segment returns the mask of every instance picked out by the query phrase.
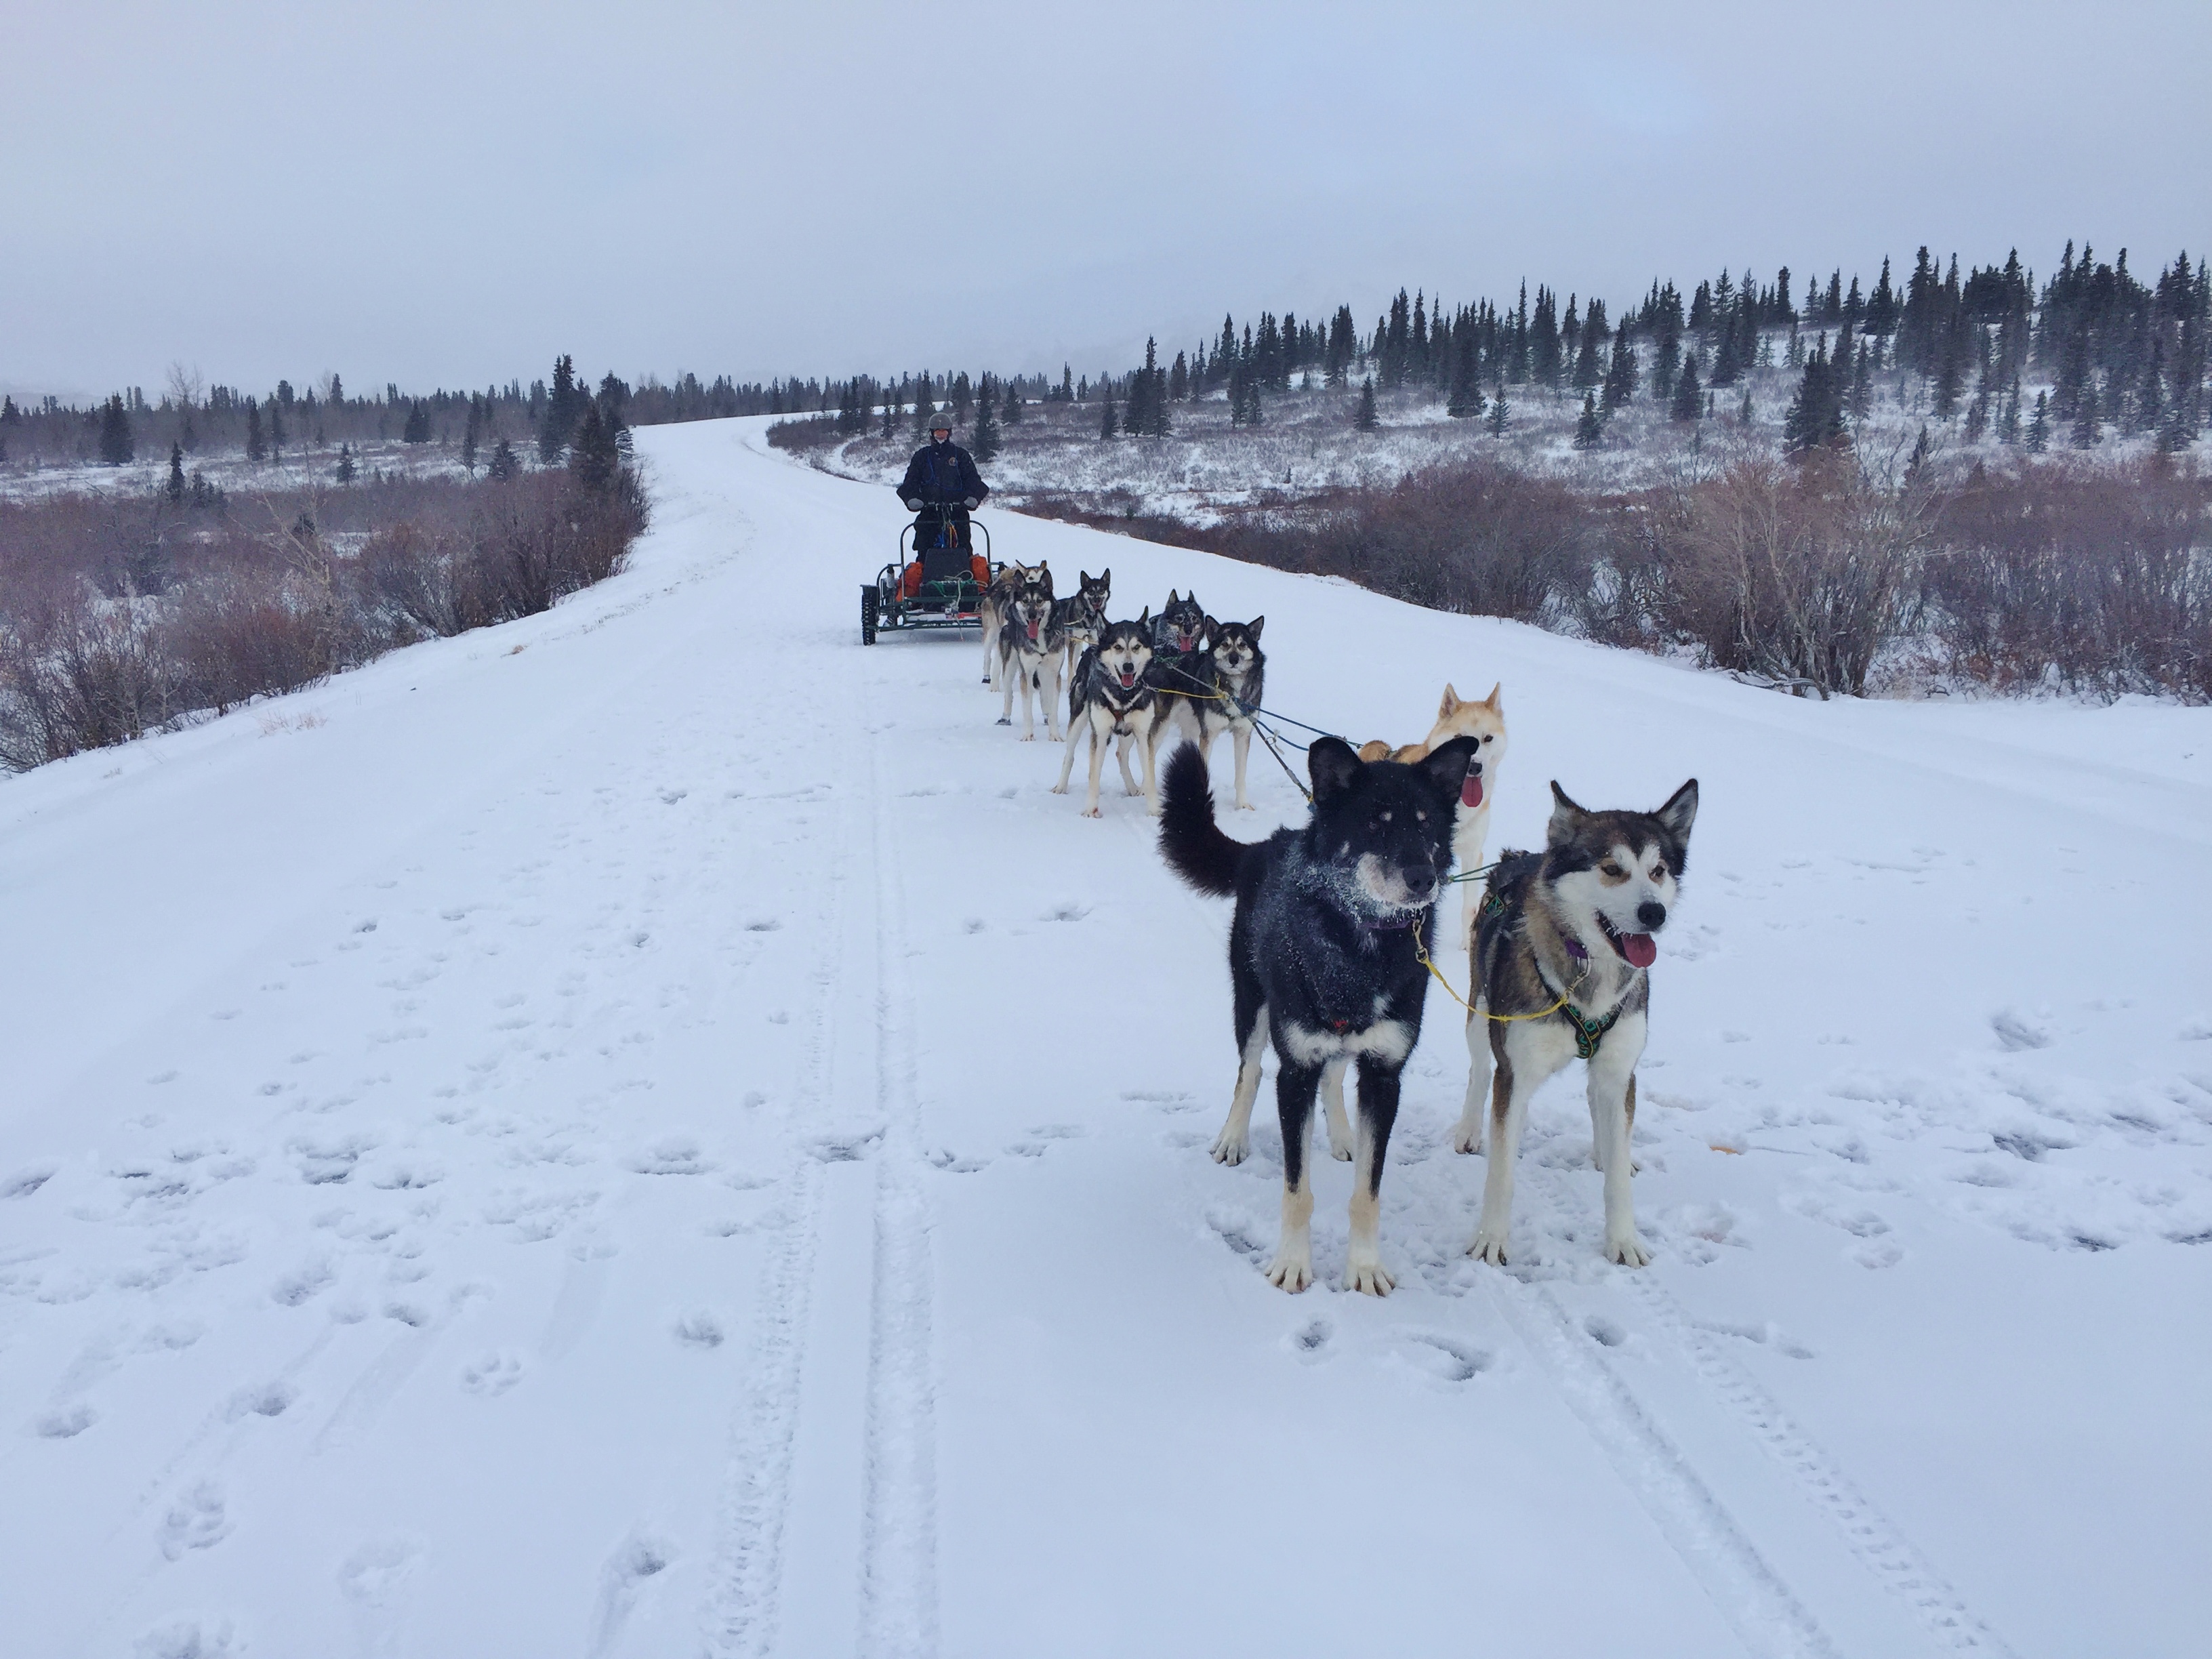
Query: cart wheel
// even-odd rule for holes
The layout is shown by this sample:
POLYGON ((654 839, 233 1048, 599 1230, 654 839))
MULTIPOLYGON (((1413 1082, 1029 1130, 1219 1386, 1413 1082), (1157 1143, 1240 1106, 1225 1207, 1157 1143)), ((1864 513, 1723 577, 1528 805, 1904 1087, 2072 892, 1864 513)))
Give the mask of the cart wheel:
POLYGON ((878 611, 878 594, 873 586, 862 586, 860 599, 860 624, 861 641, 864 646, 872 646, 877 641, 878 611))

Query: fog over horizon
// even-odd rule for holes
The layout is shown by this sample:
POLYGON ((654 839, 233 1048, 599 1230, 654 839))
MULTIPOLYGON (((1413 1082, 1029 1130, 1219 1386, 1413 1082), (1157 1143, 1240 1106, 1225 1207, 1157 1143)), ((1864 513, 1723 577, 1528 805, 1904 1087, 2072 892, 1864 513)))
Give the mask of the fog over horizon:
POLYGON ((1005 4, 768 6, 374 3, 346 9, 17 0, 0 76, 13 152, 0 180, 0 388, 81 401, 133 384, 156 398, 173 361, 251 392, 337 371, 353 391, 529 382, 567 351, 586 374, 769 378, 955 368, 1088 373, 1128 368, 1153 334, 1170 355, 1264 309, 1321 317, 1346 302, 1365 329, 1401 283, 1457 303, 1545 283, 1620 307, 1661 277, 1691 285, 1720 270, 1875 276, 1886 253, 1902 278, 1919 246, 1971 264, 2019 255, 2045 278, 2070 238, 2150 277, 2179 251, 2212 252, 2203 134, 2212 105, 2212 9, 2201 0, 1863 5, 1841 15, 1718 0, 1666 10, 1600 0, 1559 13, 1490 5, 1127 4, 1094 11, 1005 4))

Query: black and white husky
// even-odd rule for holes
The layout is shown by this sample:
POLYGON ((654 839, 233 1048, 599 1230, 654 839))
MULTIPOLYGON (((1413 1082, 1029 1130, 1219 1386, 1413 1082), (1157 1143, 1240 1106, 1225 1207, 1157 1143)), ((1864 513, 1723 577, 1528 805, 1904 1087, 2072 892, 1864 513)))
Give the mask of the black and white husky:
POLYGON ((1127 793, 1133 797, 1142 792, 1150 804, 1158 801, 1153 750, 1148 738, 1155 691, 1149 617, 1106 625, 1099 640, 1080 658, 1071 683, 1066 751, 1060 776, 1052 793, 1067 793, 1079 732, 1089 737, 1089 783, 1084 816, 1099 817, 1099 786, 1106 748, 1118 738, 1117 758, 1127 793), (1144 777, 1141 790, 1129 767, 1133 744, 1141 757, 1144 777))
POLYGON ((999 676, 1005 699, 999 725, 1011 725, 1013 698, 1018 684, 1023 699, 1023 742, 1033 741, 1035 732, 1032 698, 1042 692, 1049 736, 1054 742, 1061 738, 1059 698, 1062 665, 1062 641, 1056 629, 1055 607, 1048 580, 1034 572, 1015 587, 1002 608, 1000 631, 999 676))
POLYGON ((1462 738, 1441 745, 1419 763, 1364 763, 1340 739, 1323 737, 1307 750, 1314 800, 1309 822, 1253 845, 1233 841, 1218 829, 1205 762, 1194 746, 1177 749, 1166 769, 1161 848, 1171 868, 1200 892, 1237 899, 1229 945, 1239 1076, 1214 1157, 1230 1164, 1243 1158, 1265 1048, 1274 1046, 1285 1171, 1281 1241, 1267 1276, 1293 1292, 1310 1284, 1312 1188, 1307 1166, 1311 1110, 1326 1074, 1358 1059, 1358 1125, 1346 1286, 1380 1296, 1395 1285, 1378 1253, 1379 1181, 1400 1097, 1400 1074, 1419 1035, 1427 975, 1418 953, 1432 945, 1434 902, 1452 860, 1451 840, 1460 787, 1475 744, 1462 738))
POLYGON ((1209 763, 1212 743, 1225 732, 1231 736, 1234 757, 1235 806, 1253 811, 1247 791, 1247 768, 1253 732, 1252 711, 1261 704, 1264 686, 1265 658, 1259 643, 1265 620, 1262 616, 1243 623, 1204 620, 1200 646, 1194 652, 1162 659, 1158 673, 1160 689, 1152 724, 1151 742, 1157 750, 1176 731, 1190 739, 1209 763))
POLYGON ((1584 811, 1553 783, 1554 805, 1543 854, 1507 854, 1491 876, 1476 920, 1468 1034, 1470 1070, 1463 1115, 1453 1131, 1455 1150, 1472 1153, 1482 1145, 1485 1093, 1489 1093, 1490 1134, 1482 1213, 1469 1253, 1501 1266, 1508 1258, 1516 1153, 1530 1098, 1542 1084, 1575 1058, 1586 1060, 1594 1158, 1603 1176, 1605 1255, 1624 1266, 1643 1267, 1650 1256, 1635 1226, 1631 1188, 1636 1067, 1648 1036, 1649 971, 1657 955, 1653 935, 1665 926, 1678 899, 1699 791, 1692 778, 1655 812, 1584 811))

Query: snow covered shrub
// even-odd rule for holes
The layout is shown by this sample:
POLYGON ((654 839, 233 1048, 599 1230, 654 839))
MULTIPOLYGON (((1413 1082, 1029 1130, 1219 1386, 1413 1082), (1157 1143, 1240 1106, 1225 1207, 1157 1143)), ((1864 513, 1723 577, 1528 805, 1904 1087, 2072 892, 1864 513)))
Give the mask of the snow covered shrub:
POLYGON ((21 770, 88 749, 131 740, 168 722, 176 712, 173 678, 155 623, 127 605, 89 605, 70 611, 14 617, 0 624, 0 769, 21 770))

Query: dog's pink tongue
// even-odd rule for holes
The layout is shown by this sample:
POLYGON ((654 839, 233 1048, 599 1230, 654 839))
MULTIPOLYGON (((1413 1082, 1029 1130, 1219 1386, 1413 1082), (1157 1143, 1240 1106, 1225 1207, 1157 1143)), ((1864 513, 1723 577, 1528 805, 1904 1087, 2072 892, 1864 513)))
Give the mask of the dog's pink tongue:
POLYGON ((1656 941, 1650 933, 1627 933, 1618 935, 1622 952, 1631 964, 1641 968, 1648 968, 1655 963, 1656 955, 1656 941))
POLYGON ((1482 780, 1479 775, 1470 773, 1464 779, 1461 793, 1462 803, 1470 808, 1479 807, 1482 804, 1484 794, 1482 780))

